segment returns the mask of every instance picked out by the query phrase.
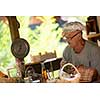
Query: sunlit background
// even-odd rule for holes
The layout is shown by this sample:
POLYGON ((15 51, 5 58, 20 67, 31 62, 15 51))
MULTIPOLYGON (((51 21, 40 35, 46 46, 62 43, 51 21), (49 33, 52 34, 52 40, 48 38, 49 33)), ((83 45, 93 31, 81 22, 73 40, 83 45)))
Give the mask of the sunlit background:
MULTIPOLYGON (((30 46, 30 50, 29 54, 25 57, 25 63, 27 63, 31 62, 30 55, 36 55, 40 53, 50 52, 54 52, 52 51, 56 50, 57 56, 58 57, 62 57, 62 54, 63 50, 67 44, 63 41, 61 36, 63 24, 66 22, 75 21, 79 21, 83 23, 85 25, 86 20, 87 22, 87 17, 89 16, 16 16, 18 21, 19 21, 20 25, 19 31, 20 35, 20 37, 26 39, 28 42, 30 46)), ((7 68, 13 67, 17 66, 16 65, 15 59, 11 52, 11 45, 12 43, 10 33, 9 25, 7 20, 6 17, 2 16, 0 18, 0 71, 4 71, 2 72, 6 73, 7 68)))

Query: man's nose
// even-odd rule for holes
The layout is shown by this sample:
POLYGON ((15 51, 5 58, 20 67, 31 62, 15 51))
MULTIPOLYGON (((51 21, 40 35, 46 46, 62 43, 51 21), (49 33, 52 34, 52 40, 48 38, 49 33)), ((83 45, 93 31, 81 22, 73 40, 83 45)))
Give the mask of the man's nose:
POLYGON ((68 43, 71 43, 71 38, 68 38, 66 39, 68 43))

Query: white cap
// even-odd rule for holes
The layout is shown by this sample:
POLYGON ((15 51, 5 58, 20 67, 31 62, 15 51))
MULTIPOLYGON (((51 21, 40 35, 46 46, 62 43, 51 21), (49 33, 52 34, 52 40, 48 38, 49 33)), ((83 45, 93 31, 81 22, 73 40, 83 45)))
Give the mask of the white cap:
POLYGON ((79 22, 75 21, 76 22, 72 22, 68 23, 68 22, 64 24, 63 28, 63 32, 67 32, 65 33, 69 32, 73 32, 79 30, 80 31, 85 30, 85 26, 79 22))

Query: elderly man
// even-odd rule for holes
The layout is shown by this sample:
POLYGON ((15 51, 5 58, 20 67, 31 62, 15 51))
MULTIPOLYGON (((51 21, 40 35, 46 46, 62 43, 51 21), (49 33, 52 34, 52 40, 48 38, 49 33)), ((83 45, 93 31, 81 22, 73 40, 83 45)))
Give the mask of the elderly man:
POLYGON ((78 66, 82 66, 81 65, 88 68, 91 67, 92 67, 96 68, 99 74, 100 74, 100 47, 96 46, 98 45, 91 41, 84 40, 82 36, 82 31, 86 28, 79 22, 69 22, 71 23, 67 23, 64 25, 62 35, 63 37, 69 45, 65 48, 63 54, 63 58, 61 62, 61 66, 65 65, 64 64, 69 62, 73 64, 78 67, 78 66))

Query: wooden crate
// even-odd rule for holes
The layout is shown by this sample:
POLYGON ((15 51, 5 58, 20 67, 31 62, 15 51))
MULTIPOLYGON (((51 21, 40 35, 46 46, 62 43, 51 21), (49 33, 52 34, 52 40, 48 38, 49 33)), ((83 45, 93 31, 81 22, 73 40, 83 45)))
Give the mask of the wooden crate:
POLYGON ((38 55, 33 55, 29 56, 31 57, 31 62, 33 63, 37 63, 43 61, 47 59, 56 58, 57 57, 56 52, 56 51, 52 52, 45 52, 45 54, 38 53, 40 54, 38 55))

